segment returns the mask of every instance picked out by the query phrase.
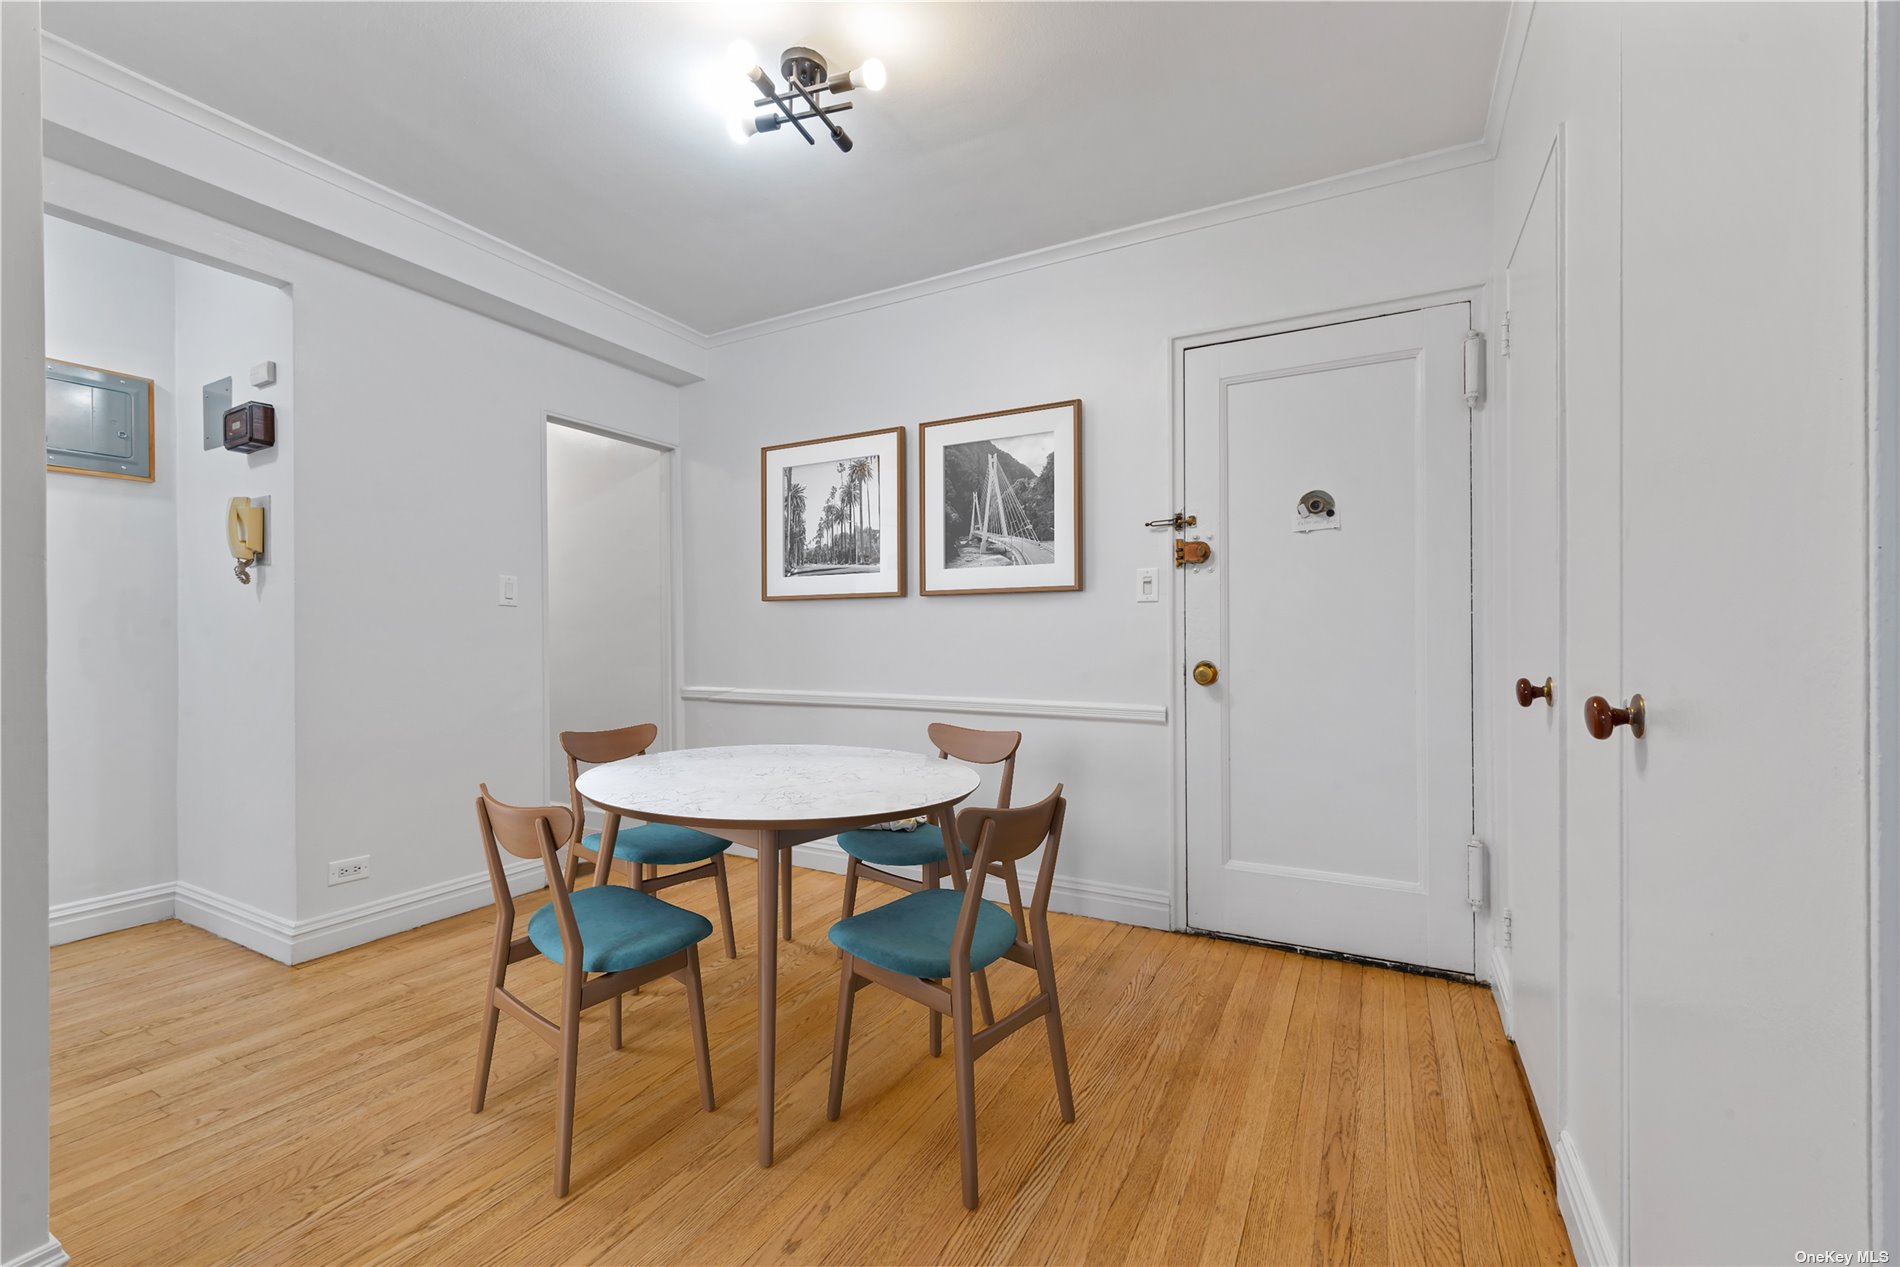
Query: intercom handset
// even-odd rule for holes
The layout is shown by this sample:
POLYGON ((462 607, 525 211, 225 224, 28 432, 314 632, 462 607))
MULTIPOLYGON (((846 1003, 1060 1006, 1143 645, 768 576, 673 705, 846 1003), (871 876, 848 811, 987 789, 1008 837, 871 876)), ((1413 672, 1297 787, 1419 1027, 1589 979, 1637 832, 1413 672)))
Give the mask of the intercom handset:
POLYGON ((265 536, 265 513, 263 504, 254 504, 249 497, 235 497, 230 500, 227 521, 227 535, 230 552, 237 561, 234 571, 240 582, 248 585, 251 580, 249 567, 260 560, 264 552, 265 536))

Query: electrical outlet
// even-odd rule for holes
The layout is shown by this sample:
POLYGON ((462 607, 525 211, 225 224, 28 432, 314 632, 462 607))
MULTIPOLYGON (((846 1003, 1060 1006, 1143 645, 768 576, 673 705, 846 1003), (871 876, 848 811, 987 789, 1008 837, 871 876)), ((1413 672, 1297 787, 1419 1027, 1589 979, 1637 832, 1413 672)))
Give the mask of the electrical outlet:
POLYGON ((330 861, 328 869, 328 884, 332 886, 365 879, 369 876, 370 859, 367 855, 354 858, 330 861))

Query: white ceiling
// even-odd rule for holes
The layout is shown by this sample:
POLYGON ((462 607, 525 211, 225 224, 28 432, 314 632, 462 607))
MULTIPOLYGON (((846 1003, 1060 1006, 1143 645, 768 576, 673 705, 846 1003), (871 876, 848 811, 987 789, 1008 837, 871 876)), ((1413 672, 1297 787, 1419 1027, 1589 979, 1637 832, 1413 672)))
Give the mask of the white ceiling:
POLYGON ((43 6, 46 30, 709 334, 1079 238, 1480 139, 1508 8, 1494 3, 1012 3, 841 5, 478 3, 54 3, 43 6), (711 96, 736 79, 719 77, 726 46, 743 36, 774 72, 782 46, 808 43, 844 69, 875 55, 889 66, 890 85, 839 119, 857 145, 848 155, 784 131, 733 145, 711 96))

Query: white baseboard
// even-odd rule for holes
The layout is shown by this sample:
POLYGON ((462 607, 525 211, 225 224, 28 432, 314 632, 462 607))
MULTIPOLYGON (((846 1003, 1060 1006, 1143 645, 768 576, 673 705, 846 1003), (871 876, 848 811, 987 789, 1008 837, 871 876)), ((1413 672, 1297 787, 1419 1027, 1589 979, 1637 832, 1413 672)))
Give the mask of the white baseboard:
POLYGON ((174 884, 168 882, 52 905, 49 910, 49 945, 59 945, 170 918, 174 915, 174 884))
POLYGON ((175 887, 175 914, 180 920, 286 964, 292 962, 294 923, 282 917, 182 880, 175 887))
MULTIPOLYGON (((1164 930, 1170 928, 1168 895, 1163 891, 1056 875, 1052 883, 1050 909, 1063 913, 1164 930)), ((794 865, 842 875, 848 858, 834 841, 826 840, 793 847, 794 865)), ((1023 869, 1020 874, 1026 899, 1037 878, 1033 870, 1023 869)), ((752 858, 752 851, 742 846, 735 846, 733 854, 752 858)))
POLYGON ((1514 1017, 1512 983, 1509 960, 1502 948, 1494 944, 1490 949, 1490 983, 1499 1011, 1504 1031, 1508 1038, 1514 1035, 1514 1017))
MULTIPOLYGON (((291 963, 301 963, 491 904, 493 900, 490 879, 486 871, 346 908, 327 915, 296 921, 290 935, 291 963)), ((537 858, 504 866, 511 893, 518 895, 545 886, 543 863, 537 858)))
MULTIPOLYGON (((165 911, 153 918, 175 917, 285 964, 302 963, 491 904, 490 881, 485 871, 304 919, 289 919, 187 882, 163 887, 165 911)), ((526 860, 506 867, 511 893, 519 894, 544 886, 544 875, 539 860, 526 860)), ((149 920, 131 920, 118 927, 129 927, 149 920)))
POLYGON ((1616 1267, 1616 1241, 1588 1180, 1581 1157, 1571 1135, 1566 1131, 1560 1133, 1554 1152, 1556 1169, 1558 1204, 1571 1239, 1573 1252, 1582 1267, 1616 1267))
POLYGON ((71 1260, 56 1238, 49 1238, 45 1244, 22 1255, 6 1260, 0 1267, 64 1267, 71 1260))

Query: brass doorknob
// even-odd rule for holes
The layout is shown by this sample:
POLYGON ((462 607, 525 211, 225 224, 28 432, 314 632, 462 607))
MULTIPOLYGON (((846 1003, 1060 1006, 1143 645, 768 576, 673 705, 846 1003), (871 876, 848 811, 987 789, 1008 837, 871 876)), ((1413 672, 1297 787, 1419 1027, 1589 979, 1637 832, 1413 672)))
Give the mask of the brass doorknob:
POLYGON ((1554 707, 1554 682, 1548 676, 1541 687, 1535 686, 1529 679, 1520 677, 1516 682, 1515 687, 1516 700, 1521 707, 1529 708, 1535 700, 1542 698, 1548 706, 1554 707))
POLYGON ((1591 735, 1600 740, 1608 740, 1618 726, 1627 725, 1635 738, 1643 738, 1645 731, 1645 703, 1641 694, 1631 695, 1627 707, 1614 707, 1602 696, 1592 696, 1586 702, 1584 711, 1585 725, 1591 735))
POLYGON ((1212 685, 1218 679, 1219 669, 1210 661, 1202 660, 1195 665, 1192 670, 1192 676, 1195 682, 1204 687, 1212 685))

